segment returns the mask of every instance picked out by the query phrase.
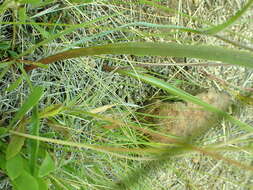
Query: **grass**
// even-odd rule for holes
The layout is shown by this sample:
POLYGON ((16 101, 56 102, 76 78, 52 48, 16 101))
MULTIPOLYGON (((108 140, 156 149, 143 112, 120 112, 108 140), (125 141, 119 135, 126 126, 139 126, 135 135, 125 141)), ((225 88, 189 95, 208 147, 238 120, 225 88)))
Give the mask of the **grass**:
MULTIPOLYGON (((0 173, 0 189, 35 189, 39 187, 46 189, 199 189, 252 189, 252 131, 249 125, 252 125, 252 99, 246 94, 252 94, 252 70, 241 66, 233 66, 214 61, 199 60, 195 57, 182 58, 154 56, 110 55, 98 55, 74 58, 53 63, 46 68, 37 69, 26 73, 23 67, 23 63, 30 63, 66 50, 122 42, 159 42, 163 43, 174 42, 181 44, 218 46, 242 51, 247 51, 247 55, 252 56, 252 6, 234 22, 232 16, 246 4, 253 1, 234 0, 230 1, 148 1, 143 0, 138 3, 134 1, 126 3, 111 1, 91 1, 87 3, 74 3, 66 0, 58 2, 50 1, 46 4, 37 4, 32 1, 27 4, 3 4, 0 9, 0 49, 1 53, 0 74, 0 127, 0 173), (138 119, 136 111, 152 98, 183 94, 185 99, 197 101, 192 95, 211 88, 228 93, 233 97, 234 105, 227 114, 232 114, 234 123, 223 119, 217 127, 207 132, 191 146, 187 142, 183 147, 175 148, 170 144, 165 146, 172 153, 164 152, 164 144, 148 141, 137 128, 145 127, 138 119), (173 95, 157 83, 161 79, 167 88, 172 86, 182 90, 173 95), (13 176, 13 166, 19 165, 24 162, 21 176, 13 176), (107 72, 103 69, 105 65, 118 68, 120 72, 107 72), (123 67, 123 73, 134 76, 139 72, 137 79, 119 74, 123 67), (140 74, 146 71, 157 79, 140 74), (27 186, 20 181, 29 181, 30 187, 27 186), (205 29, 211 27, 211 32, 207 34, 205 29), (248 131, 243 130, 241 126, 247 126, 248 131), (185 64, 196 64, 192 66, 185 66, 185 64), (132 69, 131 73, 125 69, 132 69), (12 128, 8 132, 5 128, 12 128), (150 80, 157 81, 145 83, 150 80), (15 64, 12 59, 17 59, 15 64)), ((249 59, 248 65, 252 64, 249 59)))

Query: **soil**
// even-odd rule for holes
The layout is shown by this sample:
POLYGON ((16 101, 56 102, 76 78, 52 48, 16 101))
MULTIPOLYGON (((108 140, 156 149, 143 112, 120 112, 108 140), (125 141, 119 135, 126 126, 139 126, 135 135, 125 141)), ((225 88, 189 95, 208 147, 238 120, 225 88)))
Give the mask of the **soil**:
MULTIPOLYGON (((145 113, 151 114, 157 117, 145 117, 146 120, 156 125, 158 131, 166 134, 170 134, 178 136, 192 136, 197 133, 202 132, 214 126, 220 118, 218 114, 211 112, 205 110, 199 106, 190 102, 177 102, 173 103, 163 102, 156 102, 150 107, 146 109, 145 113), (159 118, 156 116, 163 116, 159 118)), ((203 93, 199 94, 196 96, 207 103, 212 105, 217 108, 221 110, 226 111, 231 104, 231 98, 227 94, 223 93, 218 93, 213 90, 203 93)), ((164 141, 153 136, 151 140, 160 141, 158 142, 164 141)))

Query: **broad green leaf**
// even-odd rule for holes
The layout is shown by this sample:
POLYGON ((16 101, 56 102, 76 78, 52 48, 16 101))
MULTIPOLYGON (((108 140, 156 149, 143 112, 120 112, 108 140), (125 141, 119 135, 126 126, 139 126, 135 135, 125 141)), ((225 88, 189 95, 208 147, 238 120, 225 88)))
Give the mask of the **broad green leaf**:
POLYGON ((25 115, 34 105, 38 104, 38 103, 41 98, 43 94, 43 87, 38 87, 40 86, 36 87, 32 90, 32 91, 27 99, 18 111, 14 117, 11 121, 9 125, 9 129, 11 127, 25 115))
MULTIPOLYGON (((8 160, 16 155, 21 151, 22 147, 24 144, 25 138, 23 137, 18 136, 14 135, 12 135, 11 138, 10 143, 8 145, 6 153, 6 159, 8 160)), ((15 130, 18 132, 24 133, 25 131, 25 122, 20 122, 20 123, 17 129, 15 130)))
POLYGON ((13 157, 10 159, 6 161, 6 167, 7 173, 11 180, 13 180, 20 176, 21 174, 24 170, 23 162, 23 158, 19 155, 15 155, 17 156, 13 157))
POLYGON ((40 178, 37 178, 37 181, 39 186, 39 190, 48 190, 49 189, 48 184, 46 181, 40 178))
POLYGON ((55 170, 55 164, 53 160, 47 152, 45 158, 42 163, 42 164, 39 169, 39 177, 43 177, 48 175, 50 173, 55 170))
POLYGON ((8 92, 12 91, 18 87, 21 83, 23 79, 23 78, 22 74, 16 81, 9 86, 6 90, 8 92))
POLYGON ((37 180, 32 175, 25 171, 23 171, 19 177, 14 180, 15 185, 17 189, 18 190, 39 190, 39 185, 37 180))
MULTIPOLYGON (((84 56, 89 56, 105 54, 115 54, 113 55, 127 54, 141 56, 164 56, 179 57, 183 58, 186 57, 203 59, 216 61, 220 61, 226 63, 248 67, 253 69, 253 54, 248 52, 224 48, 224 47, 207 46, 201 45, 183 45, 175 43, 160 43, 138 42, 132 42, 128 43, 116 43, 105 45, 86 48, 79 48, 70 50, 47 57, 38 61, 44 64, 49 64, 57 61, 62 60, 84 56)), ((37 67, 34 66, 28 66, 25 70, 31 70, 37 67)))

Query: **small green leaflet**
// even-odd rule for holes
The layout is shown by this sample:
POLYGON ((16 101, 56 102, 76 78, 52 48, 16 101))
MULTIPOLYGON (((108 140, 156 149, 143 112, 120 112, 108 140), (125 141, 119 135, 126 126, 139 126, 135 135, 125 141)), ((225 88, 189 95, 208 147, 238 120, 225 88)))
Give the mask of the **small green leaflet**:
POLYGON ((11 180, 13 180, 20 176, 24 169, 23 162, 23 160, 21 156, 19 155, 15 155, 17 156, 13 157, 10 159, 6 161, 6 167, 7 173, 11 180))
POLYGON ((55 164, 53 160, 47 152, 45 158, 42 163, 42 164, 39 169, 39 177, 43 177, 48 175, 50 173, 55 170, 55 164))
MULTIPOLYGON (((6 153, 6 159, 8 160, 10 159, 19 153, 22 148, 24 144, 25 138, 20 136, 12 135, 11 138, 11 140, 9 144, 8 145, 6 153)), ((25 133, 25 123, 21 122, 16 130, 18 132, 25 133)))

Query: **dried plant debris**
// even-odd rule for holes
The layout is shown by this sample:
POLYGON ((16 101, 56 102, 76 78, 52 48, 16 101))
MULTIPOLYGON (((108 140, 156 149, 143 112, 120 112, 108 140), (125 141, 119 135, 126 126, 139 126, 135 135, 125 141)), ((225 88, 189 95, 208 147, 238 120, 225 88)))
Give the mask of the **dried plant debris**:
MULTIPOLYGON (((220 117, 215 113, 204 110, 203 108, 197 105, 190 102, 179 102, 173 103, 161 102, 157 102, 151 105, 146 109, 145 113, 153 117, 145 117, 146 121, 153 123, 157 128, 157 130, 165 134, 170 134, 183 137, 195 135, 194 133, 205 130, 210 128, 217 123, 220 117)), ((197 95, 197 97, 209 104, 213 105, 221 110, 226 111, 231 104, 231 100, 230 96, 224 93, 218 93, 211 89, 210 91, 203 93, 197 95)), ((154 140, 160 142, 165 140, 163 140, 151 137, 154 140)))

